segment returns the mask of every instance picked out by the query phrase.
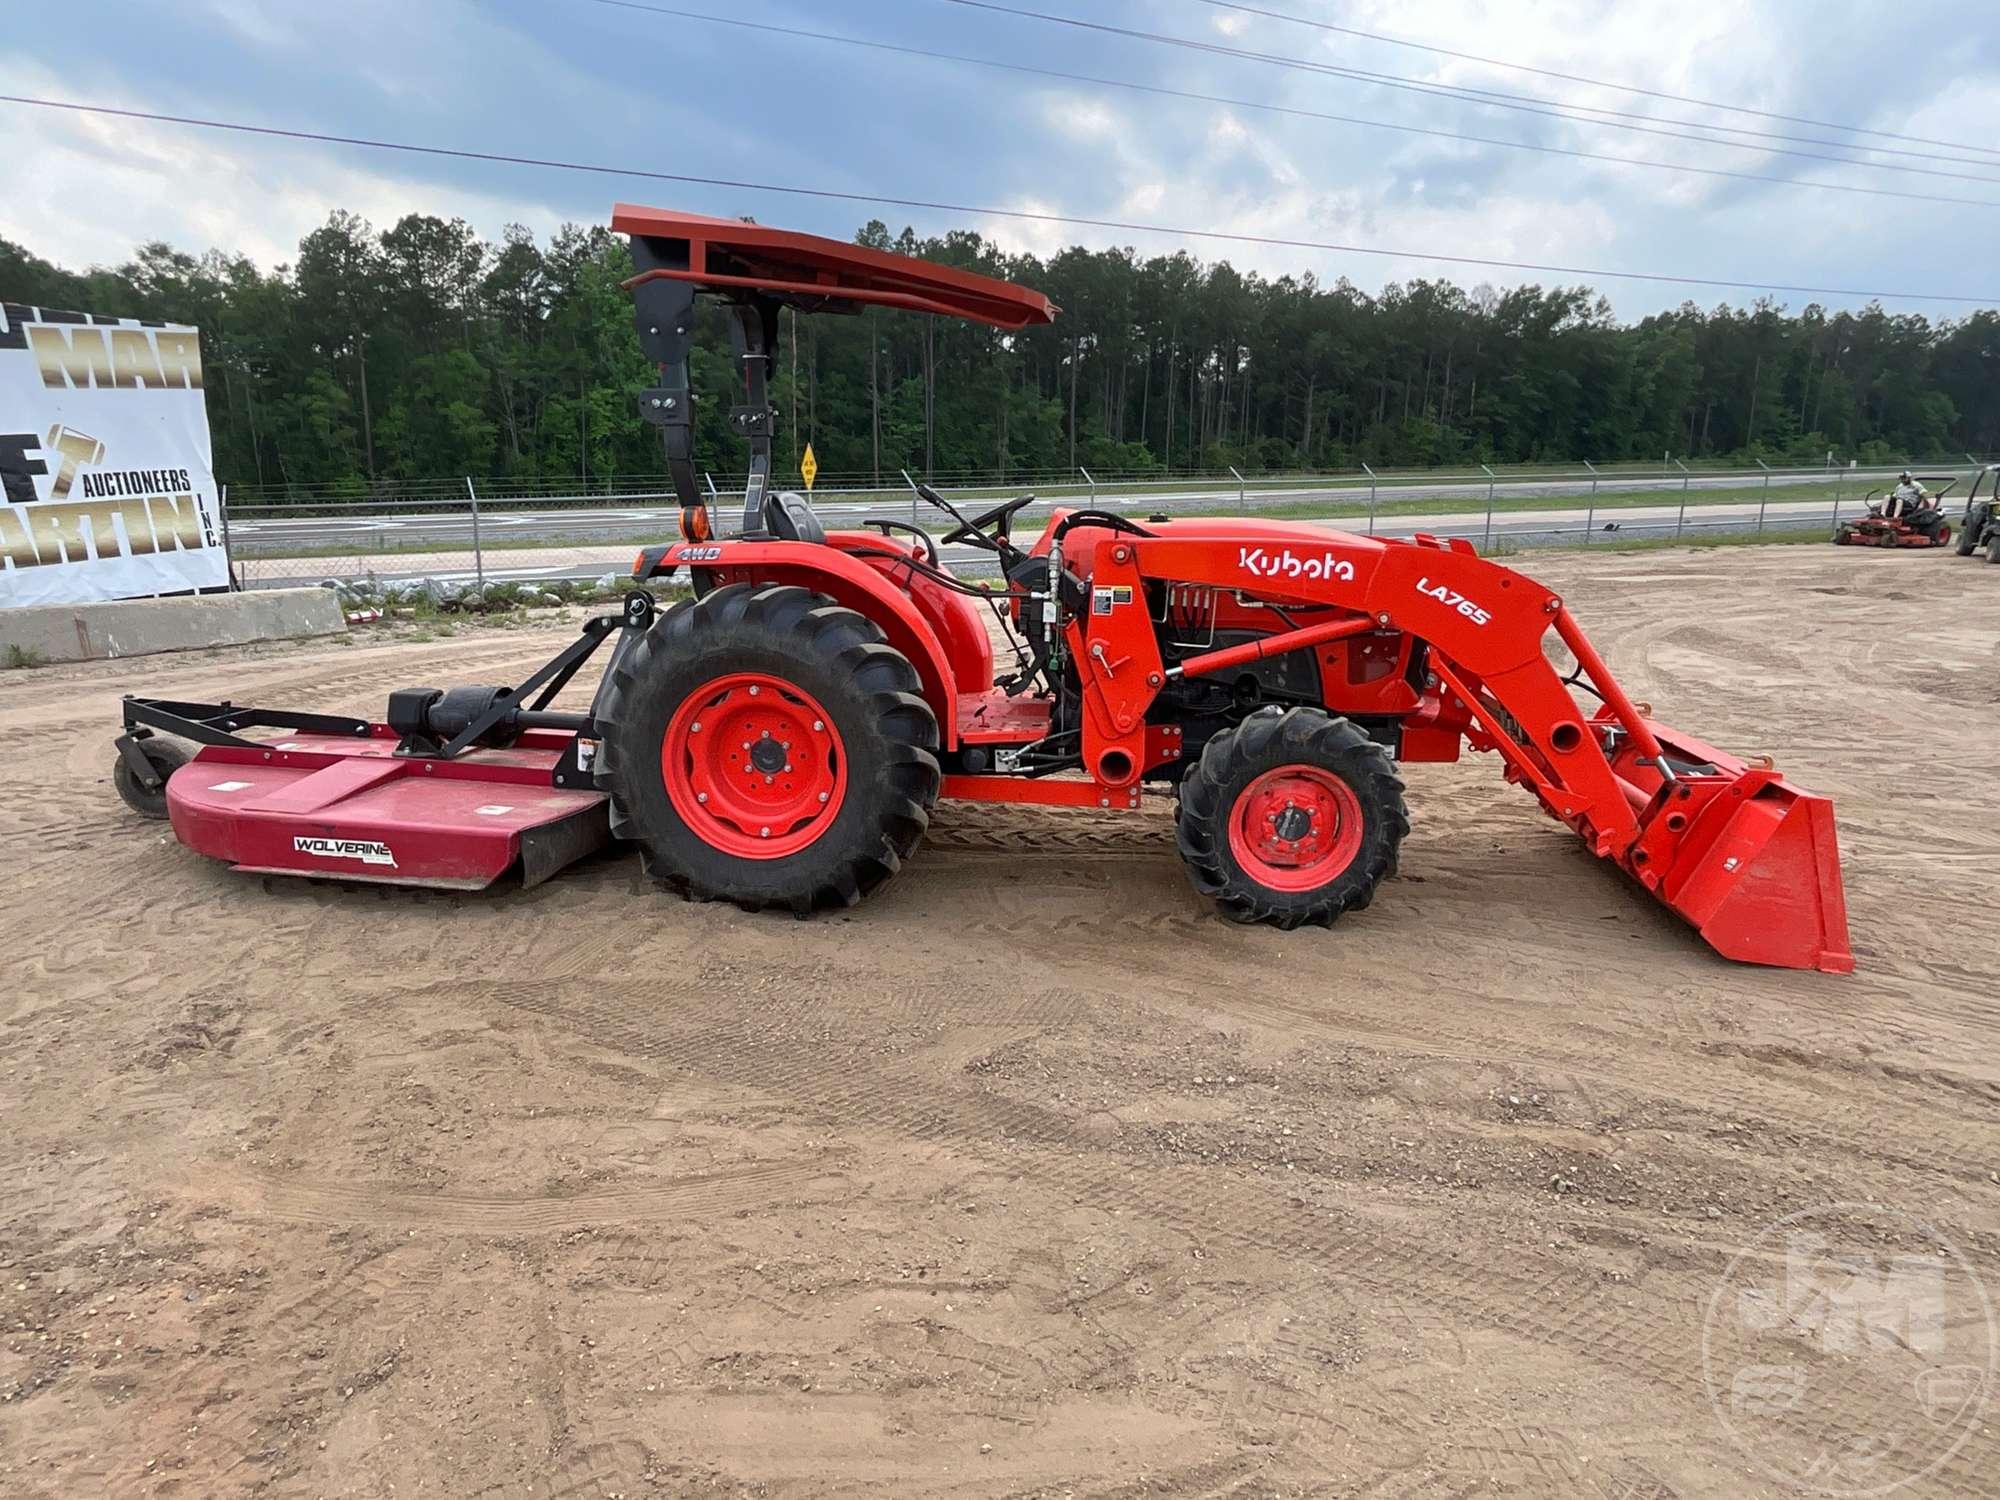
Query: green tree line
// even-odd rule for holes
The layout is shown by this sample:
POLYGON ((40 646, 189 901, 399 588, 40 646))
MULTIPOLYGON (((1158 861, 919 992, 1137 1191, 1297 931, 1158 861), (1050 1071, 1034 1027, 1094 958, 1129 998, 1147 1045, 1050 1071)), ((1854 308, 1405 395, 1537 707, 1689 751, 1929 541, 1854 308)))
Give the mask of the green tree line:
MULTIPOLYGON (((1463 288, 1446 280, 1408 280, 1374 295, 1307 275, 1270 278, 1191 258, 1069 248, 1047 259, 1007 255, 975 233, 892 236, 877 220, 856 239, 1040 288, 1064 309, 1053 326, 1011 334, 905 312, 786 318, 775 384, 781 471, 811 442, 824 472, 849 476, 1037 473, 1083 465, 1106 472, 1332 469, 1675 457, 1817 462, 1828 452, 1869 461, 2000 449, 2000 314, 1985 309, 1955 322, 1887 312, 1686 305, 1624 325, 1590 287, 1463 288)), ((302 240, 296 260, 271 270, 218 250, 199 257, 153 242, 120 267, 68 272, 0 238, 0 297, 12 302, 191 323, 201 328, 218 477, 239 486, 369 492, 416 480, 501 476, 602 489, 662 471, 655 434, 637 419, 634 395, 651 381, 620 283, 631 273, 624 241, 601 227, 564 226, 544 244, 519 225, 487 242, 462 221, 412 214, 384 231, 339 211, 302 240)), ((695 367, 700 458, 720 477, 741 471, 741 451, 723 421, 737 386, 723 316, 707 307, 695 367)))

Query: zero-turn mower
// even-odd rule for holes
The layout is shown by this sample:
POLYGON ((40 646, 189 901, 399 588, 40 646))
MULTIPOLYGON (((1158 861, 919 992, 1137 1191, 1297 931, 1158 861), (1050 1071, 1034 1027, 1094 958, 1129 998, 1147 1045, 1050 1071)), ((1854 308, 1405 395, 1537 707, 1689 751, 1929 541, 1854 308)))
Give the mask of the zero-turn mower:
POLYGON ((1945 497, 1958 481, 1954 475, 1916 475, 1920 483, 1940 485, 1912 509, 1899 509, 1892 505, 1893 491, 1871 491, 1864 496, 1865 516, 1852 521, 1838 524, 1833 539, 1836 544, 1898 548, 1927 548, 1944 546, 1951 540, 1952 530, 1942 510, 1945 497))
POLYGON ((249 871, 475 889, 515 870, 531 885, 613 838, 635 845, 650 873, 687 895, 797 912, 855 903, 915 854, 940 797, 1123 814, 1150 792, 1176 794, 1178 845, 1194 884, 1233 918, 1292 927, 1364 908, 1395 868, 1408 821, 1398 761, 1455 761, 1464 745, 1499 756, 1505 775, 1733 959, 1841 973, 1852 968, 1832 808, 1760 760, 1742 760, 1658 722, 1620 686, 1558 594, 1454 541, 1361 537, 1300 520, 1131 518, 1102 508, 1058 510, 1025 546, 1012 527, 1028 496, 967 516, 928 486, 919 493, 946 518, 941 536, 899 519, 831 532, 804 497, 770 489, 773 408, 767 394, 780 308, 847 313, 872 305, 956 316, 1010 331, 1051 321, 1058 309, 1026 288, 905 257, 752 224, 620 205, 612 224, 631 239, 638 335, 663 377, 640 404, 662 433, 683 539, 642 550, 623 611, 587 620, 578 639, 518 684, 396 690, 382 720, 127 697, 115 779, 129 804, 170 821, 180 843, 249 871), (688 364, 696 296, 717 296, 732 310, 745 390, 729 417, 751 454, 740 533, 725 535, 695 485, 688 364), (608 661, 587 712, 551 707, 571 678, 608 642, 608 661), (981 552, 1000 581, 973 585, 945 564, 942 547, 981 552), (646 583, 685 576, 693 596, 660 610, 646 583), (200 746, 189 762, 169 738, 200 746))
POLYGON ((1983 466, 1973 477, 1958 535, 1956 551, 1961 558, 1983 549, 1988 564, 2000 564, 2000 464, 1983 466), (1983 483, 1987 488, 1984 498, 1979 494, 1983 483))

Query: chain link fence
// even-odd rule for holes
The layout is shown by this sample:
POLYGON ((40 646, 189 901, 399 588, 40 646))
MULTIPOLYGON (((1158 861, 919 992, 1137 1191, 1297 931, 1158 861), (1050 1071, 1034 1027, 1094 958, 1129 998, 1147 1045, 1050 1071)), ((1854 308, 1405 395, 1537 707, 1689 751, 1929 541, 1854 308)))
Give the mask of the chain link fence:
MULTIPOLYGON (((1980 463, 1968 457, 1954 464, 1914 463, 1862 468, 1747 469, 1682 463, 1597 465, 1278 475, 1104 476, 1080 469, 1018 485, 980 474, 932 481, 937 492, 968 513, 1029 491, 1037 497, 1015 523, 1024 530, 1058 508, 1094 507, 1135 515, 1237 514, 1317 519, 1365 534, 1465 536, 1484 550, 1769 532, 1831 532, 1842 519, 1854 519, 1908 467, 1952 499, 1963 495, 1980 463)), ((589 580, 626 575, 635 549, 676 535, 678 508, 663 475, 605 488, 549 489, 544 481, 424 481, 358 499, 326 491, 224 490, 225 524, 236 580, 244 588, 431 579, 454 586, 589 580)), ((895 486, 819 484, 813 505, 835 529, 858 529, 880 519, 947 529, 953 523, 918 495, 915 479, 900 474, 895 486)), ((703 479, 719 531, 725 537, 741 529, 742 482, 703 479)), ((973 568, 986 554, 946 549, 952 563, 973 568)))

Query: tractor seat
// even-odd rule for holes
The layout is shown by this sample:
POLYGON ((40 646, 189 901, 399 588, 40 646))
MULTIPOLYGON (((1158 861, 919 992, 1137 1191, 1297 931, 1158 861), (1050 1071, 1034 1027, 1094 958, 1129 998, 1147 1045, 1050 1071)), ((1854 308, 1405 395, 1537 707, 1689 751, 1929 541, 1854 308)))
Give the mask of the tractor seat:
POLYGON ((766 500, 766 526, 773 536, 780 540, 825 544, 827 537, 825 526, 804 496, 790 491, 773 493, 766 500))

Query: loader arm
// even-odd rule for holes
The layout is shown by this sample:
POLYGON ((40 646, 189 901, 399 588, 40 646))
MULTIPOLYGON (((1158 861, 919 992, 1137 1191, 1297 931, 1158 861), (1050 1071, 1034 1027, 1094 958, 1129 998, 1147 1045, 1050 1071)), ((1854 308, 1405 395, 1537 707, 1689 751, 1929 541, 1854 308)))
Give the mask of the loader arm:
POLYGON ((1297 530, 1272 523, 1272 540, 1260 540, 1256 523, 1232 522, 1229 538, 1189 534, 1169 523, 1146 537, 1081 525, 1068 538, 1070 557, 1088 551, 1089 612, 1068 622, 1068 643, 1083 668, 1085 764, 1107 785, 1131 779, 1147 764, 1146 711, 1171 673, 1196 674, 1207 666, 1199 656, 1168 665, 1143 605, 1148 580, 1233 590, 1273 604, 1287 621, 1308 610, 1318 614, 1257 644, 1260 655, 1319 649, 1360 632, 1408 634, 1427 647, 1424 692, 1406 724, 1458 731, 1473 748, 1498 754, 1507 779, 1532 791, 1542 807, 1694 925, 1721 953, 1749 961, 1844 972, 1852 968, 1829 802, 1790 786, 1771 769, 1747 764, 1655 722, 1627 695, 1556 593, 1511 569, 1427 537, 1402 542, 1327 531, 1303 546, 1297 530), (1569 679, 1559 674, 1546 649, 1552 631, 1577 665, 1569 679), (1571 684, 1597 695, 1599 707, 1581 707, 1571 684))

